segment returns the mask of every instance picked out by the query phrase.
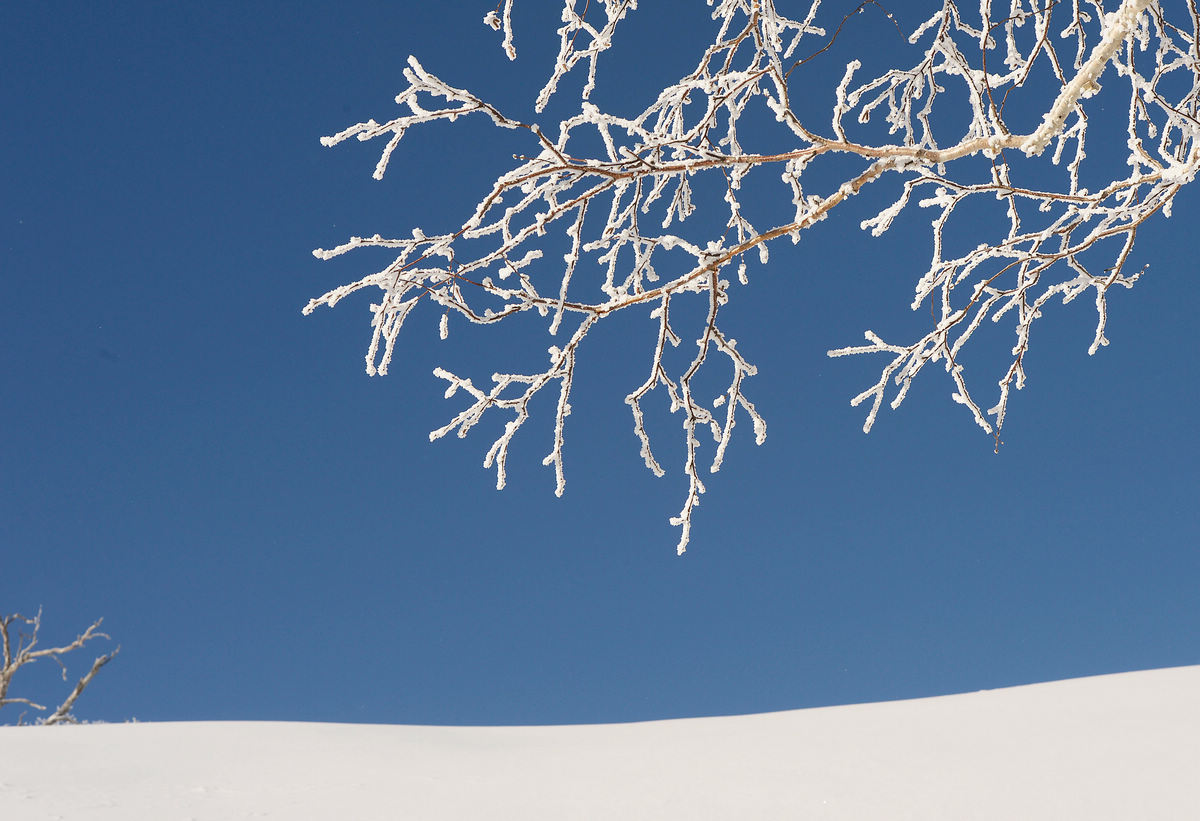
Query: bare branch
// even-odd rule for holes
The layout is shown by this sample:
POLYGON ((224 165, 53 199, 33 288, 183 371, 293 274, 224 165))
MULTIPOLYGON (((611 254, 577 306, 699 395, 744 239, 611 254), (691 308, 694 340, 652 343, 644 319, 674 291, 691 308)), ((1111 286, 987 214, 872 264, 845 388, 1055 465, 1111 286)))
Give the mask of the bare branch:
POLYGON ((99 657, 95 659, 91 668, 78 682, 71 693, 51 716, 47 717, 44 723, 48 725, 60 723, 75 723, 75 719, 70 715, 75 703, 84 690, 91 682, 99 670, 116 656, 120 649, 119 646, 110 653, 99 657))
MULTIPOLYGON (((41 659, 51 659, 60 666, 63 681, 67 680, 67 668, 61 657, 98 638, 110 639, 108 635, 99 631, 102 618, 92 624, 71 643, 56 647, 37 649, 42 614, 40 608, 34 617, 26 617, 19 613, 0 618, 0 708, 10 704, 22 704, 44 712, 48 707, 24 697, 9 697, 8 692, 18 670, 41 659), (28 630, 21 632, 14 642, 11 632, 12 625, 25 625, 28 630)), ((72 692, 53 713, 41 723, 49 724, 75 721, 70 714, 76 701, 100 669, 118 653, 119 647, 112 652, 97 658, 88 673, 80 679, 72 692)))

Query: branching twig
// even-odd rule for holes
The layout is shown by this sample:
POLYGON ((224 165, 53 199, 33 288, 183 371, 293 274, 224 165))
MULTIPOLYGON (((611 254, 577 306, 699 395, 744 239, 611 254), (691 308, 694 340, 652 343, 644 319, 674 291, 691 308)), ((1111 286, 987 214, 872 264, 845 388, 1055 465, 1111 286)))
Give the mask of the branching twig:
MULTIPOLYGON (((317 255, 325 259, 362 247, 386 248, 395 256, 383 270, 310 301, 306 313, 368 287, 381 289, 367 361, 369 373, 385 373, 403 325, 422 301, 436 304, 443 338, 451 315, 484 326, 532 312, 546 318, 548 334, 568 340, 550 347, 550 360, 514 373, 495 373, 488 391, 445 369, 434 371, 472 403, 432 435, 464 434, 496 408, 513 413, 484 459, 503 487, 508 446, 529 415, 529 400, 550 383, 559 387, 548 465, 555 468, 557 494, 565 488, 563 441, 577 351, 594 325, 627 308, 645 310, 657 324, 647 377, 626 396, 643 459, 654 475, 665 473, 651 447, 642 402, 660 386, 683 421, 683 465, 689 492, 674 523, 681 527, 680 553, 689 542, 693 509, 705 488, 698 469, 703 429, 714 439, 713 472, 723 463, 738 415, 749 415, 761 443, 766 425, 743 391, 755 368, 720 327, 721 309, 731 298, 733 273, 744 286, 750 257, 765 265, 774 239, 793 240, 869 187, 895 199, 861 227, 878 236, 913 207, 932 211, 931 261, 915 274, 914 310, 929 300, 933 326, 913 343, 895 343, 867 330, 867 344, 831 350, 830 355, 887 354, 877 382, 852 401, 871 405, 863 428, 870 430, 889 391, 897 408, 926 364, 942 363, 953 385, 951 394, 998 443, 1012 389, 1024 386, 1032 326, 1053 301, 1093 293, 1098 320, 1089 353, 1106 344, 1107 299, 1114 286, 1132 287, 1142 272, 1128 270, 1138 226, 1157 213, 1170 214, 1175 194, 1200 172, 1200 20, 1195 0, 1163 6, 1152 0, 1077 3, 1011 0, 993 14, 993 0, 983 0, 968 14, 951 0, 917 26, 904 25, 877 0, 860 3, 878 7, 907 38, 909 52, 890 69, 862 79, 863 62, 852 59, 836 85, 819 89, 811 71, 854 31, 847 18, 831 14, 832 35, 818 21, 821 4, 813 0, 802 17, 784 17, 774 0, 711 0, 714 36, 691 72, 657 93, 642 111, 604 111, 590 101, 598 58, 636 7, 634 0, 595 0, 577 12, 577 0, 563 0, 559 55, 533 109, 538 113, 576 65, 588 65, 577 112, 552 129, 522 121, 433 75, 411 57, 398 101, 405 113, 383 124, 368 120, 323 141, 387 137, 375 174, 381 177, 408 128, 480 113, 498 127, 529 133, 530 147, 453 230, 401 238, 360 237, 317 255), (1007 320, 1014 333, 1010 363, 997 380, 998 398, 989 409, 971 391, 962 349, 985 320, 1007 320), (1084 165, 1094 99, 1128 106, 1125 131, 1102 139, 1129 148, 1126 163, 1084 165), (762 228, 742 204, 750 174, 785 184, 792 205, 762 228), (761 104, 792 145, 755 151, 760 134, 738 130, 744 114, 761 104), (696 355, 677 360, 679 300, 704 299, 708 311, 686 335, 697 340, 696 355), (714 396, 700 397, 695 376, 718 361, 730 369, 729 388, 714 396), (820 187, 813 169, 834 157, 858 163, 837 185, 820 187), (966 203, 994 209, 991 222, 960 217, 966 203), (723 190, 719 203, 694 182, 708 172, 723 190), (792 92, 798 88, 807 104, 824 98, 831 108, 797 109, 792 92), (701 224, 693 215, 717 211, 722 219, 701 224), (1085 171, 1101 183, 1084 185, 1085 171)), ((512 59, 512 0, 501 0, 485 21, 504 33, 504 48, 512 59)))
MULTIPOLYGON (((9 689, 18 670, 41 659, 51 659, 60 666, 63 680, 67 681, 67 670, 61 656, 79 649, 92 640, 99 638, 110 639, 108 635, 99 631, 102 618, 96 621, 70 643, 62 646, 37 649, 42 615, 40 609, 33 618, 18 613, 0 618, 0 709, 8 704, 22 704, 43 712, 49 708, 27 698, 8 696, 9 689), (14 642, 10 627, 22 624, 29 628, 27 632, 21 632, 14 642)), ((71 693, 51 715, 41 721, 45 724, 71 723, 76 720, 70 715, 75 703, 99 670, 120 651, 119 646, 111 652, 95 659, 91 668, 78 682, 71 693)))

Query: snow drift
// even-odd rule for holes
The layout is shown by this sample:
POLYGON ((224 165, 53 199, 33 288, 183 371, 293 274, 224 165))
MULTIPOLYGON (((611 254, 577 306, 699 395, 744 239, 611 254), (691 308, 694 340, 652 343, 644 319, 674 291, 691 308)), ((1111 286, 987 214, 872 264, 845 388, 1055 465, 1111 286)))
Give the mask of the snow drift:
POLYGON ((10 821, 41 819, 222 819, 522 819, 847 819, 955 819, 1200 819, 1200 666, 1094 677, 942 697, 739 716, 607 725, 532 727, 458 727, 214 722, 86 725, 59 727, 0 727, 0 818, 10 821))

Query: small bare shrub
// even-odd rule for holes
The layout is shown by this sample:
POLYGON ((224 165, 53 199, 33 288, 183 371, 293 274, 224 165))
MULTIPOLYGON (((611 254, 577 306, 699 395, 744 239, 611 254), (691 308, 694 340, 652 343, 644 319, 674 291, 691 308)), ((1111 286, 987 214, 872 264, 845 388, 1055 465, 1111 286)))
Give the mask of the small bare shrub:
MULTIPOLYGON (((41 659, 51 659, 60 665, 63 682, 67 680, 67 668, 61 656, 79 649, 92 640, 99 638, 110 639, 108 635, 97 630, 103 619, 98 619, 70 643, 59 647, 38 648, 41 614, 40 607, 36 617, 27 617, 19 613, 0 618, 0 640, 2 644, 2 657, 0 661, 0 708, 13 704, 21 704, 43 713, 50 708, 28 698, 8 696, 9 689, 18 670, 41 659), (17 625, 15 638, 12 628, 17 625)), ((77 719, 71 713, 75 703, 100 669, 110 661, 120 650, 119 646, 110 653, 99 656, 94 660, 90 669, 78 682, 72 691, 50 715, 38 718, 37 723, 45 724, 76 723, 77 719)), ((17 723, 23 725, 25 713, 22 713, 17 723)))

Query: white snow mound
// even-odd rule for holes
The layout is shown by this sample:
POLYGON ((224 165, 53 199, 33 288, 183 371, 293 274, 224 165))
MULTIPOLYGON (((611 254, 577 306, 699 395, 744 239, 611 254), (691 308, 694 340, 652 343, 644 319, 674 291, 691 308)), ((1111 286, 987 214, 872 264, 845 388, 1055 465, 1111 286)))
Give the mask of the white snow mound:
POLYGON ((0 727, 0 820, 17 821, 41 819, 149 821, 251 819, 369 821, 373 819, 519 819, 523 821, 579 819, 830 819, 835 821, 1029 819, 1200 819, 1200 665, 1096 677, 933 698, 738 716, 607 725, 532 727, 447 727, 235 722, 112 724, 44 727, 0 727))

